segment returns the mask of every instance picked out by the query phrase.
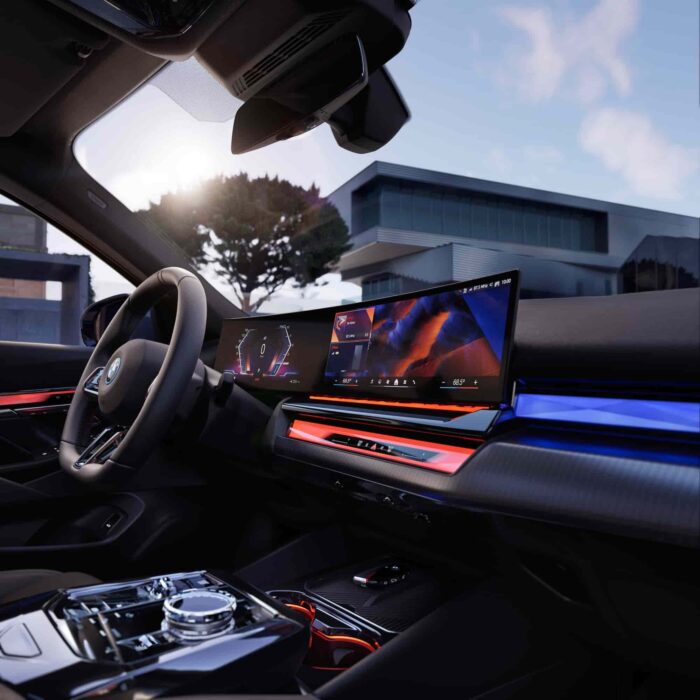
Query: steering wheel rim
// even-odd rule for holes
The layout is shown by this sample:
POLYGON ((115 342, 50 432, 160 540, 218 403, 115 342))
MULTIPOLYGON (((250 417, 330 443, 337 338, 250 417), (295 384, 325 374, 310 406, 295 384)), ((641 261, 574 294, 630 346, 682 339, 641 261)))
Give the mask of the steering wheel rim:
POLYGON ((139 468, 167 430, 194 373, 203 343, 207 311, 206 297, 202 284, 194 274, 182 268, 170 267, 156 272, 141 283, 126 300, 107 327, 97 344, 83 372, 67 414, 59 449, 59 461, 63 470, 71 476, 84 482, 103 480, 108 475, 129 475, 139 468), (161 344, 142 341, 161 348, 162 365, 145 392, 143 403, 136 416, 128 427, 116 425, 107 428, 90 442, 90 421, 94 413, 94 397, 112 389, 108 385, 128 375, 119 367, 127 362, 129 337, 146 314, 166 293, 177 290, 177 311, 171 338, 166 350, 161 344), (113 374, 108 383, 107 373, 113 374))

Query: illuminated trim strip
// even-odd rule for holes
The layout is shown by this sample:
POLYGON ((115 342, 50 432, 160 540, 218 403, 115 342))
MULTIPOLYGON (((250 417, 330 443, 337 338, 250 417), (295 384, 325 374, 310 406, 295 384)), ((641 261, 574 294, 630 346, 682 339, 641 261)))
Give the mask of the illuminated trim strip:
POLYGON ((381 645, 377 642, 371 643, 361 638, 348 635, 329 635, 317 629, 312 629, 312 634, 319 637, 325 641, 333 642, 348 643, 353 645, 357 645, 363 647, 367 651, 371 653, 379 649, 381 645))
POLYGON ((76 392, 74 389, 62 389, 58 390, 48 390, 32 392, 27 392, 11 394, 0 394, 0 406, 8 407, 21 406, 46 403, 54 397, 72 395, 76 392))
POLYGON ((291 424, 288 433, 289 438, 368 456, 452 475, 457 472, 470 456, 476 451, 476 447, 461 447, 366 431, 315 423, 296 418, 291 424), (332 435, 342 435, 365 440, 391 444, 399 447, 404 446, 408 448, 427 450, 438 454, 425 461, 337 443, 327 439, 332 435))
POLYGON ((605 397, 537 394, 520 393, 516 398, 515 413, 516 417, 547 421, 557 421, 606 426, 683 432, 700 433, 700 403, 694 402, 605 397))
POLYGON ((358 398, 338 397, 319 395, 309 395, 310 400, 367 405, 371 406, 401 408, 414 408, 434 411, 453 412, 462 414, 466 414, 489 408, 487 405, 466 405, 392 401, 386 400, 362 399, 358 398))

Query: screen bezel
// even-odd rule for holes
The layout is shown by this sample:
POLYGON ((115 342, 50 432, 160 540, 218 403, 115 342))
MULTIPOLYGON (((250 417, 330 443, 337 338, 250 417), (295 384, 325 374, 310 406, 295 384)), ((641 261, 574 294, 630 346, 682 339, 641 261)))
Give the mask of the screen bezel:
POLYGON ((224 320, 214 368, 222 372, 227 341, 234 342, 243 327, 259 321, 269 323, 292 324, 296 322, 308 322, 327 323, 327 340, 318 374, 319 382, 315 385, 302 388, 284 386, 257 386, 255 381, 237 381, 243 388, 278 392, 282 394, 299 394, 322 393, 329 396, 358 398, 367 397, 400 401, 404 399, 409 401, 424 400, 432 403, 495 404, 509 403, 509 381, 515 325, 520 287, 520 270, 507 270, 499 273, 473 279, 460 281, 396 295, 307 311, 256 316, 246 316, 224 320), (431 392, 419 396, 415 394, 399 396, 389 387, 345 387, 341 389, 327 383, 325 375, 327 356, 330 345, 334 320, 337 313, 365 308, 458 290, 470 285, 485 284, 507 276, 511 276, 510 293, 508 302, 501 367, 497 390, 488 395, 474 395, 468 401, 442 397, 431 392))

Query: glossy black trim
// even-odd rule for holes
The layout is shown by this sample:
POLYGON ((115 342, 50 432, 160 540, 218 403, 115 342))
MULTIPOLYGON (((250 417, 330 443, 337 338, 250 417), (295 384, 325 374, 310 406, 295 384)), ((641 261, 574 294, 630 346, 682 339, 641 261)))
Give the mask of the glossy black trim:
POLYGON ((352 421, 369 421, 374 424, 395 427, 431 429, 453 432, 462 432, 474 435, 484 435, 498 419, 502 412, 496 409, 486 408, 473 412, 455 415, 435 414, 403 411, 399 409, 388 409, 331 404, 327 404, 311 401, 298 401, 288 400, 281 403, 280 407, 285 413, 332 418, 342 418, 352 421))

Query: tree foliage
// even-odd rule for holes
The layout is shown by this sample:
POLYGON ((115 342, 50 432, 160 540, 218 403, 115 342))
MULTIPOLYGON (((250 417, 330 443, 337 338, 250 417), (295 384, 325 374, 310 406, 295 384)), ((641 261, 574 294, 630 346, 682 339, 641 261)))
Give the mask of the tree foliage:
POLYGON ((241 307, 247 311, 254 311, 287 281, 292 280, 300 287, 308 286, 336 265, 341 255, 349 248, 347 227, 334 206, 322 198, 316 185, 306 189, 276 177, 249 178, 246 173, 229 177, 219 176, 206 181, 194 192, 169 193, 141 213, 174 241, 198 267, 209 266, 230 284, 241 307))

